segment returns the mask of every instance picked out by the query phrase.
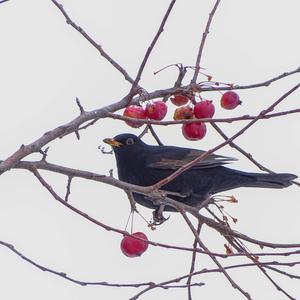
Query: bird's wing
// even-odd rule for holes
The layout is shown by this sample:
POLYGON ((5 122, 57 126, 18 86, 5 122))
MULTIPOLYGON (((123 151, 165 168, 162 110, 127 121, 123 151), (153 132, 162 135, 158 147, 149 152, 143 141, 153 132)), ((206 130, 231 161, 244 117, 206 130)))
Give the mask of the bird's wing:
MULTIPOLYGON (((171 146, 155 146, 150 148, 148 154, 146 158, 146 166, 151 168, 164 169, 177 169, 195 159, 204 153, 206 151, 184 148, 177 147, 171 146)), ((193 166, 193 168, 208 168, 215 167, 230 163, 238 159, 212 154, 193 166)))

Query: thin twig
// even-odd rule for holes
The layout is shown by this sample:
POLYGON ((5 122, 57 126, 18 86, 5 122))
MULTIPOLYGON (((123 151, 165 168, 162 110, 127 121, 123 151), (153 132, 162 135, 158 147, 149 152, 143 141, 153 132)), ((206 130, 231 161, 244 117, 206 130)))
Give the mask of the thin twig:
MULTIPOLYGON (((124 288, 133 287, 135 288, 147 286, 156 287, 161 287, 166 289, 175 288, 185 288, 189 285, 164 285, 156 284, 153 282, 130 283, 111 283, 104 281, 86 281, 75 279, 71 277, 64 272, 57 271, 48 267, 42 265, 34 261, 18 250, 11 244, 7 243, 3 241, 0 241, 0 245, 4 246, 10 250, 22 259, 37 268, 44 272, 48 272, 68 281, 72 282, 81 286, 98 286, 119 287, 124 288)), ((190 286, 202 286, 204 283, 195 283, 190 286)))
POLYGON ((85 111, 83 107, 80 102, 79 98, 77 96, 76 98, 76 103, 79 108, 81 114, 83 114, 85 111))
POLYGON ((197 79, 200 69, 200 64, 201 58, 203 51, 206 39, 209 32, 210 25, 212 21, 214 15, 221 0, 217 0, 212 10, 209 14, 208 20, 206 25, 205 30, 202 35, 202 37, 198 53, 195 65, 195 69, 193 77, 191 81, 191 85, 192 84, 196 83, 197 79))
MULTIPOLYGON (((187 124, 200 122, 211 123, 231 123, 241 121, 254 120, 257 116, 244 115, 239 117, 219 118, 207 118, 195 119, 197 118, 191 119, 175 120, 165 121, 161 121, 149 119, 141 119, 133 118, 122 115, 116 114, 117 113, 106 112, 106 116, 113 119, 125 121, 128 121, 139 124, 155 125, 166 126, 180 124, 187 124)), ((284 111, 276 113, 270 114, 265 115, 260 118, 262 119, 270 119, 275 117, 279 117, 295 113, 300 113, 300 109, 294 109, 292 110, 284 111)))
POLYGON ((161 89, 148 93, 146 98, 144 97, 140 97, 134 98, 133 103, 139 103, 140 101, 144 101, 157 98, 162 97, 185 93, 190 91, 207 92, 219 91, 236 90, 241 90, 252 89, 262 87, 268 87, 273 83, 277 81, 297 73, 300 73, 300 67, 298 67, 291 71, 285 72, 270 79, 266 80, 262 82, 251 84, 240 84, 228 85, 221 86, 223 85, 213 86, 204 86, 200 83, 201 84, 190 84, 185 86, 177 87, 172 87, 164 89, 161 89))
POLYGON ((274 271, 283 275, 287 276, 292 279, 300 279, 300 276, 298 275, 291 274, 282 270, 266 265, 264 265, 264 267, 274 271))
POLYGON ((102 46, 95 41, 82 27, 77 25, 70 17, 63 7, 63 5, 59 3, 59 2, 55 0, 51 0, 53 3, 60 11, 64 16, 66 20, 67 24, 71 25, 74 29, 80 33, 87 41, 91 43, 108 62, 112 64, 114 68, 115 68, 124 76, 126 80, 133 84, 134 80, 130 77, 126 70, 122 67, 104 50, 102 46))
POLYGON ((243 243, 243 242, 238 239, 234 238, 233 238, 231 239, 230 239, 233 243, 234 246, 237 246, 238 251, 241 251, 249 255, 246 256, 258 267, 258 268, 269 281, 274 285, 277 290, 283 293, 291 300, 297 300, 293 297, 284 289, 268 274, 263 265, 258 259, 258 258, 253 256, 243 243))
MULTIPOLYGON (((192 274, 193 273, 195 269, 195 265, 197 252, 197 246, 198 242, 196 238, 194 239, 193 248, 194 250, 192 254, 192 258, 190 270, 190 274, 192 274)), ((188 299, 191 300, 192 300, 191 284, 192 276, 193 275, 189 276, 186 283, 188 286, 188 299)), ((202 223, 198 221, 197 234, 199 237, 201 231, 202 223)))
MULTIPOLYGON (((264 171, 271 173, 276 173, 261 164, 256 160, 253 158, 252 154, 248 153, 235 143, 234 142, 230 142, 229 145, 237 150, 241 153, 246 157, 261 170, 264 171)), ((222 131, 218 125, 212 122, 211 124, 214 129, 226 140, 228 139, 227 135, 222 131)), ((293 183, 299 186, 300 186, 300 183, 294 180, 293 183)))
POLYGON ((153 125, 148 125, 149 128, 152 135, 158 144, 158 145, 162 146, 160 145, 164 145, 163 144, 154 130, 152 126, 153 125))
POLYGON ((91 126, 95 124, 99 119, 100 118, 95 118, 95 119, 90 122, 89 122, 85 125, 82 126, 78 128, 78 131, 86 129, 91 126))
POLYGON ((131 208, 131 213, 136 212, 138 212, 136 206, 136 202, 133 196, 133 193, 132 192, 127 190, 128 191, 125 191, 129 200, 131 208))
POLYGON ((106 113, 115 111, 124 108, 127 100, 126 97, 120 101, 106 106, 99 109, 94 110, 80 114, 79 116, 69 122, 59 126, 45 133, 40 137, 38 139, 27 145, 22 144, 20 148, 3 161, 1 162, 0 167, 0 175, 12 167, 23 158, 35 152, 39 152, 42 147, 52 141, 58 138, 61 138, 71 133, 78 131, 79 126, 89 121, 106 117, 106 113))
MULTIPOLYGON (((270 261, 272 262, 266 262, 262 263, 263 266, 267 268, 267 267, 274 266, 287 266, 291 267, 292 266, 299 265, 300 261, 288 263, 282 263, 274 261, 270 261)), ((245 264, 241 264, 226 266, 224 268, 225 270, 236 269, 248 267, 256 267, 256 264, 252 263, 243 263, 245 264)), ((198 271, 195 272, 191 275, 193 276, 210 273, 221 273, 221 269, 220 268, 217 268, 213 269, 205 269, 198 271)), ((190 275, 191 274, 187 274, 164 282, 161 282, 159 285, 169 284, 174 282, 178 282, 189 277, 190 275)), ((134 300, 138 299, 141 295, 156 287, 157 286, 151 287, 151 286, 146 288, 130 299, 130 300, 134 300)), ((273 267, 273 271, 278 272, 282 274, 280 271, 273 267)), ((297 277, 291 277, 294 275, 288 274, 289 275, 283 274, 284 275, 294 278, 299 278, 297 277)))
MULTIPOLYGON (((8 249, 14 253, 22 259, 29 263, 35 267, 45 272, 48 272, 69 281, 82 286, 95 285, 115 287, 121 287, 125 288, 132 287, 136 288, 141 287, 150 287, 151 289, 159 287, 170 288, 181 288, 188 287, 188 285, 169 285, 178 282, 190 276, 190 274, 174 279, 168 281, 164 283, 145 282, 135 283, 111 283, 104 281, 86 281, 75 279, 71 277, 64 272, 60 272, 50 268, 42 265, 34 261, 18 250, 11 244, 0 240, 0 244, 8 249)), ((286 263, 268 262, 263 263, 264 267, 289 277, 294 278, 300 279, 300 276, 290 274, 284 271, 279 270, 271 266, 289 266, 299 264, 300 262, 286 263)), ((215 269, 207 269, 202 271, 194 272, 192 275, 194 276, 205 273, 218 272, 221 270, 215 269)), ((247 263, 249 264, 235 265, 224 267, 226 269, 230 269, 255 266, 252 264, 247 263)), ((202 283, 196 283, 191 286, 196 286, 203 285, 202 283)))
POLYGON ((167 10, 162 20, 158 30, 146 52, 142 62, 140 66, 135 79, 133 83, 130 91, 128 95, 128 104, 130 103, 133 96, 141 78, 144 69, 150 55, 155 45, 161 34, 164 30, 164 27, 169 16, 176 1, 177 0, 172 0, 169 5, 167 10))
MULTIPOLYGON (((210 256, 211 258, 221 271, 230 283, 234 289, 236 289, 246 298, 250 300, 252 299, 249 293, 245 291, 235 282, 224 268, 220 263, 215 256, 211 255, 210 256)), ((200 239, 199 235, 198 235, 196 230, 184 211, 183 210, 179 210, 179 211, 183 217, 189 227, 193 233, 195 238, 197 241, 200 247, 204 249, 205 251, 209 251, 209 250, 200 239)))
POLYGON ((68 176, 68 180, 66 190, 65 201, 68 201, 69 197, 71 193, 71 183, 73 178, 72 176, 68 176))

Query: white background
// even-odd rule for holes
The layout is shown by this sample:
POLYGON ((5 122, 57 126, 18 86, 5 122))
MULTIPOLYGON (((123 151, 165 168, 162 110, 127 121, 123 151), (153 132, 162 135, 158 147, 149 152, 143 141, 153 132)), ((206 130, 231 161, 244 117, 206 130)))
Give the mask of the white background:
MULTIPOLYGON (((50 0, 10 1, 0 5, 0 98, 1 108, 0 131, 0 159, 5 159, 23 144, 30 143, 46 132, 75 118, 79 114, 74 99, 78 96, 86 110, 91 110, 119 100, 129 91, 130 85, 83 37, 65 23, 64 18, 50 0)), ((150 281, 159 282, 189 273, 191 253, 152 247, 140 258, 132 259, 123 256, 119 248, 121 236, 104 230, 79 217, 56 202, 28 171, 11 170, 0 177, 0 239, 13 244, 19 250, 38 263, 63 272, 76 279, 120 283, 150 281)), ((260 82, 299 67, 299 15, 300 5, 298 1, 243 1, 223 0, 216 13, 203 55, 202 66, 216 80, 241 84, 260 82)), ((70 16, 88 32, 118 62, 134 77, 146 50, 158 27, 170 1, 125 1, 65 0, 63 4, 70 16)), ((238 197, 239 204, 225 206, 239 221, 234 228, 256 238, 272 242, 295 243, 300 241, 299 187, 293 186, 285 190, 243 189, 227 192, 238 197)), ((163 33, 150 58, 140 83, 148 92, 173 86, 177 71, 172 67, 154 76, 153 72, 171 63, 194 64, 205 23, 214 1, 177 1, 163 33)), ((77 299, 127 299, 137 293, 137 289, 98 287, 81 287, 48 273, 40 271, 19 258, 6 248, 0 246, 0 269, 1 295, 5 300, 26 299, 77 299)), ((299 114, 259 122, 236 141, 249 152, 259 161, 274 171, 300 174, 299 153, 299 114)), ((109 168, 115 168, 113 156, 101 154, 97 148, 103 138, 124 132, 140 133, 141 129, 131 129, 119 121, 103 120, 82 133, 78 142, 74 134, 50 143, 49 162, 108 175, 109 168)), ((123 229, 130 209, 125 193, 104 184, 80 180, 74 180, 70 202, 92 216, 111 226, 123 229)), ((217 108, 216 117, 230 117, 257 113, 268 106, 299 81, 298 74, 263 88, 239 91, 244 105, 233 111, 224 111, 219 106, 219 92, 202 95, 213 100, 217 108)), ((151 240, 190 247, 194 238, 180 217, 172 213, 170 220, 152 233, 139 217, 135 217, 135 230, 145 232, 151 240)), ((258 270, 251 268, 229 272, 235 280, 256 299, 285 299, 258 270)), ((243 299, 242 295, 231 287, 222 274, 196 277, 206 286, 192 289, 196 299, 243 299)), ((181 137, 180 126, 156 128, 163 143, 203 149, 208 149, 223 141, 211 127, 206 137, 203 141, 190 142, 181 137)), ((187 291, 180 289, 167 290, 155 289, 141 299, 187 299, 187 291)), ((224 240, 215 232, 205 227, 201 237, 210 249, 224 253, 224 240)), ((232 167, 250 171, 258 171, 254 165, 232 148, 226 147, 217 153, 236 157, 241 160, 232 167)), ((271 273, 275 279, 295 297, 300 298, 300 283, 283 276, 271 273)), ((43 173, 57 192, 64 196, 66 182, 64 176, 43 173)), ((299 107, 299 90, 277 107, 280 111, 299 107)), ((245 122, 221 125, 227 135, 234 134, 245 122)), ((215 267, 207 257, 198 255, 197 269, 215 267)), ((150 220, 151 210, 140 208, 143 215, 150 220)), ((226 259, 223 264, 239 263, 238 259, 226 259)), ((150 143, 156 143, 150 135, 144 139, 150 143)), ((299 275, 300 267, 290 271, 299 275)), ((30 159, 39 159, 40 155, 32 155, 30 159)), ((170 105, 169 120, 174 108, 170 105)), ((260 251, 259 247, 252 247, 252 251, 260 251)), ((185 84, 191 79, 189 72, 185 84)))

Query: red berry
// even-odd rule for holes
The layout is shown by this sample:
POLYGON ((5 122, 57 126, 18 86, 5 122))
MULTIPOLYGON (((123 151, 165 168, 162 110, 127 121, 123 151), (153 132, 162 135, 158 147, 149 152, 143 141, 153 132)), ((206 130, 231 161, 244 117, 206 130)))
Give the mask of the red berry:
POLYGON ((135 232, 137 233, 134 233, 129 236, 124 236, 121 242, 120 246, 123 253, 125 255, 129 257, 135 257, 140 256, 146 251, 148 247, 148 242, 144 242, 148 241, 147 237, 144 233, 140 232, 135 232), (136 237, 143 239, 145 241, 140 240, 133 238, 136 237))
POLYGON ((232 91, 228 91, 223 94, 221 98, 221 106, 225 109, 226 109, 230 110, 235 108, 242 103, 239 98, 239 96, 236 92, 232 91))
POLYGON ((182 132, 185 138, 189 140, 199 140, 203 138, 206 134, 206 127, 205 123, 199 122, 197 123, 195 123, 183 124, 182 128, 182 132))
POLYGON ((200 119, 203 118, 212 118, 215 112, 215 108, 211 100, 205 100, 196 104, 194 108, 194 113, 195 117, 200 119))
POLYGON ((162 120, 165 116, 167 112, 167 105, 162 101, 157 101, 147 104, 146 109, 146 114, 149 119, 158 120, 162 120))
MULTIPOLYGON (((147 117, 145 110, 140 106, 132 105, 127 107, 123 113, 123 116, 140 119, 146 119, 147 117)), ((126 121, 127 124, 132 127, 137 128, 141 127, 144 124, 140 123, 137 123, 129 121, 126 121)))
POLYGON ((193 109, 189 106, 182 106, 184 107, 180 107, 175 110, 173 118, 175 120, 190 119, 194 118, 194 116, 193 109))
POLYGON ((171 102, 175 105, 177 106, 181 106, 186 104, 188 103, 190 99, 187 96, 179 94, 177 95, 173 95, 175 96, 171 98, 171 102))

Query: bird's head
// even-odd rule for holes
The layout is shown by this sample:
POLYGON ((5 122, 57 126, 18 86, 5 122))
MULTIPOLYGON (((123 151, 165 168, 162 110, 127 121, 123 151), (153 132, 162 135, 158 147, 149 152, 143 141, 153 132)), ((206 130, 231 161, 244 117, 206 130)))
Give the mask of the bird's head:
POLYGON ((116 154, 121 152, 128 151, 132 152, 133 149, 139 149, 141 145, 142 146, 145 145, 141 139, 135 135, 126 133, 125 134, 121 134, 116 136, 113 138, 106 138, 102 141, 111 146, 116 154))

